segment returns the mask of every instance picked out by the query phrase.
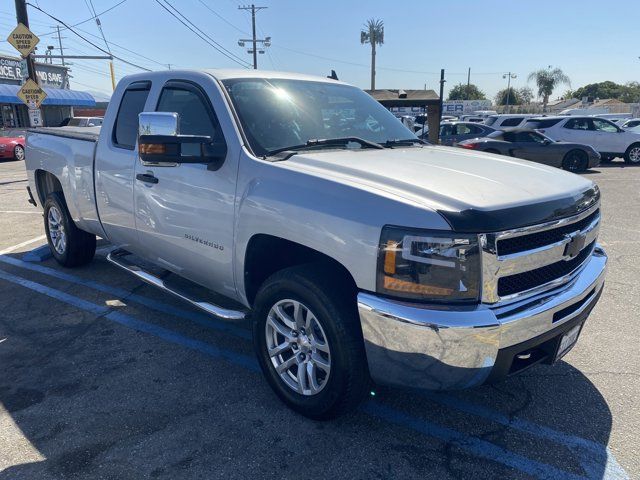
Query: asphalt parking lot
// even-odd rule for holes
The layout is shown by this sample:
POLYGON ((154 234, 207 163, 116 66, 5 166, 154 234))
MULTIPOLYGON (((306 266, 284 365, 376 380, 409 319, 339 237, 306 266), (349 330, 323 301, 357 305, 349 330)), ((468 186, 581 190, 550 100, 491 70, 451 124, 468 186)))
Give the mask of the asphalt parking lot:
POLYGON ((99 254, 90 266, 72 270, 61 269, 51 258, 40 261, 28 252, 44 244, 41 214, 26 202, 24 164, 17 162, 0 162, 0 479, 118 478, 351 478, 489 479, 562 478, 615 479, 640 478, 640 281, 640 171, 617 161, 584 174, 599 184, 603 195, 601 241, 610 257, 605 293, 586 324, 577 346, 556 367, 538 366, 501 384, 445 394, 419 393, 379 388, 357 413, 331 422, 314 422, 293 413, 281 404, 263 379, 252 354, 247 325, 219 322, 115 269, 99 254))

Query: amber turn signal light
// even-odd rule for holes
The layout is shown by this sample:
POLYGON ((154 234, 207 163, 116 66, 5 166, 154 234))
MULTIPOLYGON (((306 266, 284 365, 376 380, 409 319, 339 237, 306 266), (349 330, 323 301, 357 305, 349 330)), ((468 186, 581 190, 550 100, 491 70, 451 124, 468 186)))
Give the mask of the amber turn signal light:
POLYGON ((157 154, 155 155, 162 154, 166 154, 166 146, 163 144, 147 144, 143 143, 139 145, 139 152, 142 154, 152 155, 157 154))

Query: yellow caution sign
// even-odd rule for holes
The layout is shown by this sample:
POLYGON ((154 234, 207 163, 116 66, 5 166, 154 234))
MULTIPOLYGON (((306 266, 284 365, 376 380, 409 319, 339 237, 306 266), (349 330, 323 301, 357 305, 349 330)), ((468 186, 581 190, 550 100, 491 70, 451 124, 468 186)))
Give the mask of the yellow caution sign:
POLYGON ((39 108, 41 104, 47 96, 43 89, 32 80, 28 79, 18 92, 17 95, 20 99, 32 109, 39 108))
POLYGON ((39 38, 23 24, 19 23, 17 27, 9 34, 7 41, 15 48, 19 51, 22 57, 27 57, 35 48, 39 42, 39 38))

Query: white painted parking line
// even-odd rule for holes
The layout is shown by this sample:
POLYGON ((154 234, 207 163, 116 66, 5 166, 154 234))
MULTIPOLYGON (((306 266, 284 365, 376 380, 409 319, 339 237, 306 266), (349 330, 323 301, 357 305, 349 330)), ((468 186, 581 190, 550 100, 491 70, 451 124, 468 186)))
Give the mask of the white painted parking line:
POLYGON ((0 214, 37 214, 42 215, 42 212, 40 211, 35 210, 31 211, 13 210, 0 210, 0 214))
POLYGON ((33 243, 44 240, 46 237, 46 235, 43 235, 36 237, 13 246, 0 250, 0 255, 6 254, 14 251, 20 248, 33 243))

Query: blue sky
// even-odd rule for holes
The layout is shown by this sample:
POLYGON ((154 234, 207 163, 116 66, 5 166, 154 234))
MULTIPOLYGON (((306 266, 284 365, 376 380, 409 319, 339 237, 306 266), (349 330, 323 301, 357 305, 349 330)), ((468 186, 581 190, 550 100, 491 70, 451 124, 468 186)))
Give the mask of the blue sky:
MULTIPOLYGON (((318 1, 265 0, 258 4, 269 8, 258 13, 258 34, 271 36, 273 44, 268 53, 259 57, 259 65, 263 68, 327 75, 333 67, 342 80, 368 89, 370 48, 360 44, 359 30, 369 17, 381 18, 385 24, 385 44, 378 49, 377 88, 438 88, 439 68, 446 68, 447 88, 466 80, 467 67, 471 67, 471 80, 492 98, 498 90, 507 86, 501 75, 510 70, 519 76, 512 82, 515 87, 527 86, 526 77, 533 70, 551 65, 562 68, 570 77, 574 88, 590 83, 607 80, 623 83, 640 79, 640 49, 637 42, 640 13, 640 0, 609 2, 586 0, 482 0, 399 2, 380 1, 354 2, 329 0, 318 1)), ((165 68, 163 64, 172 64, 172 68, 224 68, 237 66, 193 34, 152 0, 129 0, 101 17, 106 39, 132 51, 113 46, 113 52, 133 62, 155 70, 165 68)), ((169 0, 177 9, 218 42, 248 62, 251 56, 237 45, 237 39, 250 33, 250 16, 231 0, 169 0), (219 17, 205 7, 203 3, 215 11, 219 17)), ((74 61, 72 88, 107 92, 111 90, 107 61, 74 61)), ((90 15, 86 0, 29 0, 70 24, 86 20, 90 15)), ((64 31, 63 45, 69 54, 101 54, 68 31, 64 31)), ((5 39, 15 23, 13 3, 6 0, 0 6, 0 38, 5 39)), ((50 32, 55 22, 29 6, 32 30, 39 34, 50 32)), ((78 26, 79 32, 104 48, 99 35, 95 22, 91 21, 78 26)), ((121 0, 93 0, 96 11, 101 13, 121 0)), ((117 78, 140 70, 116 61, 117 78)), ((12 47, 4 41, 0 45, 0 52, 14 54, 12 47)), ((58 45, 53 36, 42 36, 42 44, 58 45)), ((560 95, 567 89, 563 87, 553 97, 560 95)))

